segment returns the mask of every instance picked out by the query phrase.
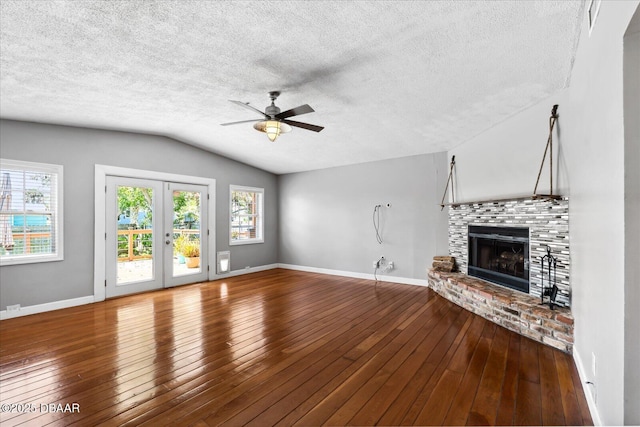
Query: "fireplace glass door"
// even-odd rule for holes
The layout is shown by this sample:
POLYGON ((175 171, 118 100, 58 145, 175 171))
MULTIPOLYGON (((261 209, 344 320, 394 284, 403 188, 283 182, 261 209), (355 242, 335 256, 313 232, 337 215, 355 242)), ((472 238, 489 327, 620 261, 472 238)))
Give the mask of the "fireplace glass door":
POLYGON ((490 281, 497 284, 528 293, 529 289, 529 228, 496 227, 490 226, 469 226, 468 234, 469 238, 469 247, 468 274, 477 277, 490 281))

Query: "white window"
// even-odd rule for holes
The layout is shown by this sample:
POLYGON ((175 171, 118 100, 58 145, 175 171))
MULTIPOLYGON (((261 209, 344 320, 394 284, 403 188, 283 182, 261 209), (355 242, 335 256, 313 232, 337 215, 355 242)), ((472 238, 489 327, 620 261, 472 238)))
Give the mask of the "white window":
POLYGON ((230 244, 234 245, 241 244, 260 243, 264 242, 263 228, 264 220, 263 209, 264 189, 260 188, 245 187, 232 185, 230 188, 230 244))
POLYGON ((63 260, 63 243, 62 216, 63 200, 62 196, 63 166, 4 159, 0 159, 0 265, 8 265, 63 260))

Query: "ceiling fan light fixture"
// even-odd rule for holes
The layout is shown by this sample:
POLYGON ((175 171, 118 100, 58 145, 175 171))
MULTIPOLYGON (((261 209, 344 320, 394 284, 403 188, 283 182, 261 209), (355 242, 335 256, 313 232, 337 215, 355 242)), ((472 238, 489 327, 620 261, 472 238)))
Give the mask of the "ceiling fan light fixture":
POLYGON ((223 126, 233 125, 242 123, 253 122, 254 129, 267 134, 268 138, 273 142, 278 138, 280 134, 292 131, 292 126, 315 132, 320 132, 325 127, 291 120, 289 118, 300 115, 314 112, 315 110, 307 104, 301 105, 297 107, 281 112, 280 108, 275 105, 275 100, 281 92, 273 91, 269 93, 271 100, 271 105, 267 106, 264 112, 257 109, 246 102, 230 100, 230 102, 257 113, 261 115, 264 119, 247 120, 225 123, 220 124, 223 126))
POLYGON ((280 134, 289 132, 292 130, 290 126, 280 121, 276 120, 265 120, 254 124, 254 128, 259 131, 266 133, 270 141, 275 141, 280 134))

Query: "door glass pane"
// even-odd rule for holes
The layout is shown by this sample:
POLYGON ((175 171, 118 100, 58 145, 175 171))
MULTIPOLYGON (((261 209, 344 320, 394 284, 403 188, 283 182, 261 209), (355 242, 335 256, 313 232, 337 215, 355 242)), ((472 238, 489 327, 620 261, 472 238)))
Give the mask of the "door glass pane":
POLYGON ((153 189, 146 187, 117 186, 117 204, 118 208, 117 229, 117 285, 121 285, 134 282, 154 280, 154 273, 153 264, 154 260, 153 247, 154 236, 152 227, 153 221, 153 189))
POLYGON ((201 193, 196 191, 173 190, 173 277, 199 273, 202 271, 200 260, 201 246, 201 193))

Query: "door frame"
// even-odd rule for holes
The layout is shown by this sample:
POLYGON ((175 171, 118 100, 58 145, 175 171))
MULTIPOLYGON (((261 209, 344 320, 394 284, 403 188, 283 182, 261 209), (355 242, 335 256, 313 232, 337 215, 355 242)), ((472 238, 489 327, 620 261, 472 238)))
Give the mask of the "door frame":
POLYGON ((208 219, 207 223, 208 235, 207 243, 209 249, 207 257, 208 265, 215 268, 209 268, 208 280, 213 280, 215 276, 216 255, 215 238, 216 234, 215 230, 216 218, 215 212, 216 188, 216 179, 162 172, 144 170, 113 166, 96 164, 95 169, 94 196, 94 302, 104 301, 106 297, 105 287, 106 273, 106 200, 105 196, 107 175, 125 177, 177 182, 203 185, 208 187, 208 219))

